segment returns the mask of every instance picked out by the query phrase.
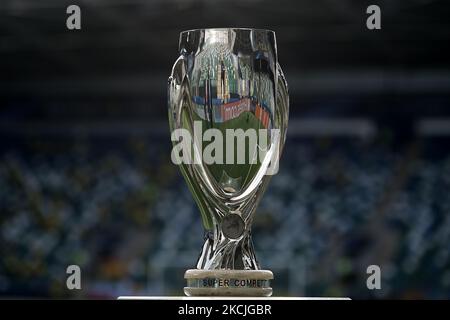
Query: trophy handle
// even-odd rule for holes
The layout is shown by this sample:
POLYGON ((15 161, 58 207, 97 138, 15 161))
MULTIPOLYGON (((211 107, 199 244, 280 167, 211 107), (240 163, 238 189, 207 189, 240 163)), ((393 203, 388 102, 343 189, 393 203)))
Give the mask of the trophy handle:
POLYGON ((284 145, 286 138, 287 129, 288 125, 289 109, 289 94, 288 85, 281 67, 277 61, 278 80, 277 78, 277 104, 275 121, 278 122, 276 125, 280 130, 280 135, 279 156, 281 156, 284 145))
MULTIPOLYGON (((189 79, 187 75, 186 59, 181 55, 176 61, 172 69, 171 75, 168 80, 169 118, 170 130, 172 134, 176 128, 177 129, 182 128, 181 124, 182 118, 177 116, 182 114, 182 110, 186 104, 190 104, 190 100, 189 79)), ((179 166, 182 174, 195 201, 200 209, 203 225, 206 230, 212 230, 214 226, 213 222, 213 218, 211 214, 212 210, 206 198, 201 196, 203 193, 199 184, 195 182, 195 176, 190 173, 188 165, 182 161, 179 161, 180 165, 179 166)))

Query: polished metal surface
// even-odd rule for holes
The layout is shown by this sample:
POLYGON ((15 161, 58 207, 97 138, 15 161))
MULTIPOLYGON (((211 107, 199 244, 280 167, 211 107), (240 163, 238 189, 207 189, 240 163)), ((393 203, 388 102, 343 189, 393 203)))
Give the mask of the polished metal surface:
MULTIPOLYGON (((233 154, 224 147, 224 155, 234 159, 244 155, 245 160, 242 164, 238 161, 208 164, 203 160, 196 164, 182 163, 180 167, 183 175, 201 212, 205 233, 205 241, 196 268, 205 270, 231 269, 258 270, 259 265, 256 259, 251 238, 251 225, 257 205, 266 188, 271 176, 267 174, 271 159, 281 156, 287 129, 289 101, 287 84, 277 59, 276 34, 269 30, 229 28, 231 29, 204 29, 185 31, 180 34, 179 50, 180 54, 173 67, 168 84, 169 123, 172 132, 176 129, 186 129, 195 137, 195 123, 200 123, 202 133, 211 128, 218 129, 225 137, 227 129, 257 130, 265 128, 266 137, 258 136, 257 149, 265 148, 260 139, 268 141, 264 156, 253 161, 257 150, 242 150, 235 148, 233 154), (273 129, 279 129, 279 139, 275 139, 271 133, 273 129)), ((193 142, 193 154, 199 157, 204 152, 205 144, 193 142)))

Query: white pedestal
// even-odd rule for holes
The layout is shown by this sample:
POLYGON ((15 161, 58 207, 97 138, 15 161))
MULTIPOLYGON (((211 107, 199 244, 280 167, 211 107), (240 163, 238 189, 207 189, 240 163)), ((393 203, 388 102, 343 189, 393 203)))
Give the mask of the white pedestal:
POLYGON ((320 300, 341 300, 343 301, 348 300, 352 300, 348 297, 234 297, 226 296, 222 297, 218 296, 202 297, 171 296, 119 296, 117 300, 165 300, 188 301, 194 301, 198 300, 202 301, 219 300, 264 300, 275 301, 279 300, 284 301, 289 301, 320 300))

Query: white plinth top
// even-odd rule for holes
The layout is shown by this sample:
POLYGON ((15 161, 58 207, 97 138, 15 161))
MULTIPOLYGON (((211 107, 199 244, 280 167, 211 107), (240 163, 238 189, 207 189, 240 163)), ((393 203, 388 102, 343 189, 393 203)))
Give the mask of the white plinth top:
POLYGON ((309 300, 352 300, 348 297, 228 297, 230 296, 224 297, 198 297, 176 296, 119 296, 117 300, 192 300, 208 300, 206 301, 215 300, 271 300, 269 301, 277 300, 296 300, 300 301, 309 300))

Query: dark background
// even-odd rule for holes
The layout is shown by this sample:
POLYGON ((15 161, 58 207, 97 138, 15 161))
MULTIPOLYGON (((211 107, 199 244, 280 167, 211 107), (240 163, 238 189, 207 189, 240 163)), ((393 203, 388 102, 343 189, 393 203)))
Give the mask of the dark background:
POLYGON ((184 269, 193 267, 202 245, 200 215, 177 168, 170 161, 170 140, 167 120, 166 81, 178 53, 178 33, 186 29, 212 27, 244 27, 267 28, 276 31, 279 60, 289 84, 291 105, 288 137, 278 176, 274 177, 260 205, 254 225, 254 241, 262 267, 275 271, 274 295, 311 296, 349 296, 353 298, 450 298, 450 143, 450 6, 448 1, 417 0, 403 1, 278 1, 118 0, 64 1, 1 0, 0 7, 0 291, 1 297, 114 298, 119 295, 182 295, 184 269), (65 287, 67 265, 78 264, 82 270, 82 291, 70 291, 65 287), (82 30, 70 31, 66 28, 66 7, 72 3, 81 6, 82 30), (382 30, 366 29, 367 5, 379 4, 382 14, 382 30), (368 290, 366 268, 373 263, 382 269, 382 290, 368 290))

